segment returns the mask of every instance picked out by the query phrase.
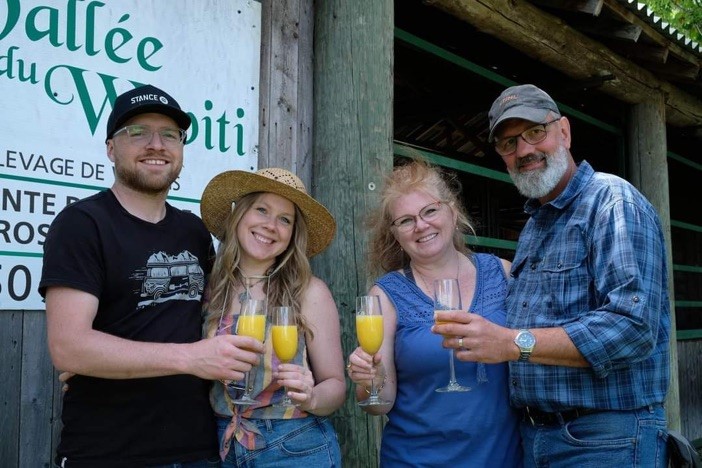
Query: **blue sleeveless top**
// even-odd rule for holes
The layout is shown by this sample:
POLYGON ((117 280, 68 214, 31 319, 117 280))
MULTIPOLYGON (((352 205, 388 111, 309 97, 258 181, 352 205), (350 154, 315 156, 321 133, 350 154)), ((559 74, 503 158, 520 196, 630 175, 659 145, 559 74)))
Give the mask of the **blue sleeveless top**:
MULTIPOLYGON (((472 392, 440 393, 434 391, 449 382, 449 351, 441 346, 442 336, 431 333, 430 328, 433 324, 433 299, 427 296, 413 280, 396 271, 384 275, 376 283, 389 297, 397 312, 394 356, 397 375, 397 392, 394 406, 387 415, 388 419, 383 431, 380 459, 381 467, 439 467, 456 466, 509 468, 522 466, 522 454, 517 413, 509 405, 508 364, 483 364, 487 377, 487 382, 478 383, 478 364, 455 360, 456 377, 459 383, 472 387, 472 392)), ((470 258, 476 266, 476 286, 472 303, 466 309, 500 325, 505 325, 506 278, 499 257, 487 254, 472 254, 470 258)))

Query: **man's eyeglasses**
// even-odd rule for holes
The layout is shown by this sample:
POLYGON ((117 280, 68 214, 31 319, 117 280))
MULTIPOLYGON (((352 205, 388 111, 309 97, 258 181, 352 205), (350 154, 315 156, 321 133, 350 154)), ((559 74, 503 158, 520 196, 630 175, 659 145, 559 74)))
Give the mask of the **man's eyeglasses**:
POLYGON ((416 216, 408 215, 402 216, 394 220, 390 225, 402 232, 409 232, 415 229, 417 220, 417 216, 426 222, 430 222, 436 219, 441 212, 445 203, 437 201, 422 208, 416 216))
POLYGON ((551 124, 560 120, 560 117, 551 121, 531 127, 520 134, 502 139, 495 139, 494 148, 499 155, 504 156, 511 154, 517 149, 518 138, 522 138, 526 142, 531 145, 537 144, 545 140, 548 134, 546 127, 551 124))
POLYGON ((140 125, 128 125, 118 130, 113 134, 113 138, 123 132, 127 134, 130 142, 140 144, 144 144, 148 143, 152 140, 154 133, 158 133, 164 145, 174 147, 182 145, 186 138, 186 134, 185 130, 178 128, 167 128, 156 131, 148 126, 140 125))

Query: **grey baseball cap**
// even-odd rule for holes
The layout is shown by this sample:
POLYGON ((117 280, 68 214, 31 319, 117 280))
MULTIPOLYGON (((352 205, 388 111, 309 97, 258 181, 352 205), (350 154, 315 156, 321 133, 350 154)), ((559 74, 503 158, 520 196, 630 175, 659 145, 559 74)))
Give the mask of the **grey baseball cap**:
POLYGON ((504 90, 500 95, 493 103, 488 114, 489 122, 489 136, 488 141, 493 143, 495 129, 501 123, 507 119, 522 119, 537 123, 543 122, 551 111, 559 117, 561 114, 556 104, 548 94, 536 86, 529 84, 510 87, 504 90))

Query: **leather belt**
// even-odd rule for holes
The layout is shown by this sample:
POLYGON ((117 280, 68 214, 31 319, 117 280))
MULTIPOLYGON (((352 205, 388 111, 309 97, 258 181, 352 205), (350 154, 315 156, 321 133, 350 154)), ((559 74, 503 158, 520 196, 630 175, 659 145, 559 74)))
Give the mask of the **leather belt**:
POLYGON ((545 412, 532 407, 524 407, 522 410, 523 420, 530 423, 534 426, 548 426, 559 425, 576 419, 582 416, 599 412, 602 410, 586 408, 580 408, 556 412, 545 412))

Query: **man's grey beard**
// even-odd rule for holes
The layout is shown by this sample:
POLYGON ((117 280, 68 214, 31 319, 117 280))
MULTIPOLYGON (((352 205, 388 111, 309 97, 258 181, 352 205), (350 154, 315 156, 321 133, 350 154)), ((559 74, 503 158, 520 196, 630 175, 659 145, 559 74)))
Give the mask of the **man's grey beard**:
POLYGON ((560 145, 552 155, 545 153, 538 153, 534 156, 541 157, 545 157, 545 168, 524 173, 519 172, 518 169, 509 169, 508 171, 512 179, 520 194, 528 198, 542 198, 549 194, 556 186, 568 169, 568 154, 566 148, 560 145))

